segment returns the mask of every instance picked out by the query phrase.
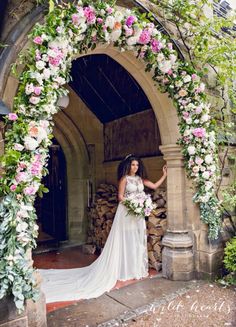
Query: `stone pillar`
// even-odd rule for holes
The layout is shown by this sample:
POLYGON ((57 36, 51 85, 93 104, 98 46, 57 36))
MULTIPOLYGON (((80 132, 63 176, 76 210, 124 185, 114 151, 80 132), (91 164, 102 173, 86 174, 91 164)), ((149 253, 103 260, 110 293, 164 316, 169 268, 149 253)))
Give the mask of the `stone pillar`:
POLYGON ((187 224, 186 209, 185 186, 185 172, 183 158, 181 151, 181 147, 175 144, 168 144, 160 147, 167 165, 168 172, 167 181, 167 195, 168 207, 167 211, 168 215, 167 224, 167 231, 163 238, 162 243, 164 247, 162 254, 162 269, 163 277, 173 280, 191 280, 194 276, 193 240, 188 231, 187 224))

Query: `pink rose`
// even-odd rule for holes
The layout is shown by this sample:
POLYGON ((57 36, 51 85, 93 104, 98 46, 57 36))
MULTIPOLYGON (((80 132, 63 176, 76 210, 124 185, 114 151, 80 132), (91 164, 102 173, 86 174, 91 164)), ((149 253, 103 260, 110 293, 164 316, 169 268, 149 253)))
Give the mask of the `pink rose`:
POLYGON ((197 75, 196 74, 192 74, 191 76, 192 80, 196 80, 197 79, 197 75))
POLYGON ((35 105, 39 103, 40 102, 40 98, 35 96, 31 96, 29 100, 29 102, 35 105))
POLYGON ((39 96, 41 93, 42 88, 38 86, 36 86, 35 85, 34 90, 35 95, 39 96))
POLYGON ((17 114, 13 113, 9 113, 8 115, 8 119, 12 121, 14 121, 18 119, 18 118, 17 114))
POLYGON ((139 43, 144 44, 148 44, 150 41, 151 37, 150 32, 146 29, 144 30, 143 30, 139 38, 139 43))
POLYGON ((17 186, 14 184, 10 186, 10 190, 13 191, 15 191, 17 186))
POLYGON ((27 173, 23 172, 19 172, 16 176, 15 178, 17 182, 18 183, 27 181, 28 177, 27 173))
POLYGON ((103 23, 103 19, 99 17, 97 19, 97 23, 100 24, 102 24, 103 23))
POLYGON ((195 128, 193 132, 192 132, 195 137, 201 138, 205 137, 206 132, 205 128, 195 128))
POLYGON ((187 95, 187 91, 183 89, 182 89, 178 92, 179 96, 183 97, 187 95))
POLYGON ((167 45, 170 50, 174 49, 173 48, 173 47, 172 43, 168 43, 167 45))
POLYGON ((113 12, 113 8, 109 7, 106 9, 106 10, 108 14, 111 14, 113 12))
POLYGON ((41 36, 38 36, 34 38, 33 42, 36 44, 37 44, 41 45, 43 42, 43 40, 41 36))
POLYGON ((183 118, 186 119, 189 117, 189 113, 187 112, 183 112, 183 118))

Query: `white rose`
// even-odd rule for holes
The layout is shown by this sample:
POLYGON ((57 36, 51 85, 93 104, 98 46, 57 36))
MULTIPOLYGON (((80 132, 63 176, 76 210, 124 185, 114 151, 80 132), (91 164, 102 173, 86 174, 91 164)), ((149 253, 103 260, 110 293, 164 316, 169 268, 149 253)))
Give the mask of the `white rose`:
POLYGON ((183 79, 184 83, 187 83, 191 81, 191 76, 190 75, 186 75, 183 79))
POLYGON ((24 146, 18 143, 17 142, 14 146, 14 149, 18 151, 22 151, 24 148, 24 146))
POLYGON ((157 61, 159 62, 163 61, 165 57, 164 56, 162 53, 159 53, 157 57, 157 61))
POLYGON ((38 72, 33 72, 30 74, 31 78, 32 78, 36 79, 39 84, 42 85, 43 83, 43 75, 42 75, 38 72))
POLYGON ((34 87, 32 83, 28 84, 26 84, 25 91, 26 94, 29 95, 33 92, 34 92, 34 87))
POLYGON ((139 214, 140 212, 141 214, 142 208, 137 208, 136 207, 135 212, 139 214))
POLYGON ((37 141, 37 140, 34 139, 34 138, 27 136, 24 139, 24 145, 26 149, 31 151, 35 150, 38 146, 39 145, 37 141))
POLYGON ((213 160, 213 157, 209 154, 205 156, 204 160, 206 164, 211 164, 213 160))
POLYGON ((134 30, 134 36, 138 38, 139 38, 143 30, 139 27, 136 25, 135 24, 133 28, 134 30))
POLYGON ((194 173, 200 172, 199 171, 199 166, 194 166, 192 169, 194 173))
POLYGON ((213 187, 213 183, 209 181, 208 181, 206 182, 205 183, 205 190, 208 191, 213 187))
POLYGON ((207 122, 209 120, 210 116, 208 114, 204 114, 203 116, 202 114, 201 121, 203 122, 207 122))
POLYGON ((37 138, 38 143, 41 143, 43 139, 46 139, 47 138, 47 134, 44 128, 39 127, 38 129, 38 133, 37 138))
POLYGON ((30 102, 31 103, 35 105, 39 103, 40 101, 40 97, 32 96, 31 96, 29 100, 30 102))
POLYGON ((194 146, 190 146, 187 148, 189 155, 191 155, 195 154, 196 150, 194 146))
POLYGON ((36 68, 39 70, 45 69, 44 68, 46 64, 44 61, 40 60, 36 62, 36 68))
POLYGON ((176 87, 182 87, 183 83, 182 81, 177 81, 175 84, 176 87))
POLYGON ((191 117, 187 117, 189 118, 185 118, 187 119, 185 120, 188 125, 192 124, 192 118, 191 117))
POLYGON ((43 74, 44 79, 49 79, 51 75, 50 69, 46 68, 47 69, 44 69, 42 74, 43 74))
POLYGON ((119 30, 115 30, 111 32, 110 36, 110 40, 113 42, 117 41, 120 37, 122 32, 121 29, 117 29, 119 30))
POLYGON ((171 68, 172 66, 171 61, 167 60, 167 61, 160 62, 159 65, 159 69, 164 73, 168 73, 168 72, 171 68))
POLYGON ((81 23, 79 27, 79 31, 81 35, 82 34, 87 30, 87 25, 85 23, 81 23))
POLYGON ((120 11, 116 11, 114 16, 116 21, 121 22, 123 20, 124 16, 122 12, 120 11))
POLYGON ((184 136, 189 136, 191 134, 191 130, 190 129, 186 129, 184 133, 184 136))
POLYGON ((131 37, 127 38, 126 42, 128 46, 132 46, 136 44, 137 44, 138 38, 133 36, 134 37, 131 37))
POLYGON ((209 171, 204 171, 202 175, 204 179, 209 179, 210 175, 209 171))
POLYGON ((16 231, 19 232, 25 231, 28 227, 28 224, 26 222, 22 222, 18 224, 16 228, 16 231))
POLYGON ((210 164, 209 169, 211 172, 215 172, 216 170, 216 165, 211 165, 210 164))
POLYGON ((109 29, 113 29, 115 24, 115 18, 113 16, 109 16, 106 18, 105 25, 105 26, 111 28, 109 29))
POLYGON ((172 54, 170 54, 169 58, 172 64, 174 64, 175 63, 177 58, 176 55, 172 54))

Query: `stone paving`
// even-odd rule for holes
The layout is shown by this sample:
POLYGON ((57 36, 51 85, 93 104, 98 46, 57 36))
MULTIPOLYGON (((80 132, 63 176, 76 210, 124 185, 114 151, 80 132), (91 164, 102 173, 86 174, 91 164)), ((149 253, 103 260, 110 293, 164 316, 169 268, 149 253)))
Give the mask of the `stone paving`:
MULTIPOLYGON (((122 326, 128 326, 129 323, 138 323, 132 321, 137 321, 145 315, 152 313, 159 307, 198 286, 202 285, 203 282, 199 281, 198 282, 194 281, 185 282, 181 281, 171 281, 157 276, 152 278, 146 279, 119 289, 111 291, 96 299, 81 301, 67 307, 53 311, 48 314, 48 327, 63 327, 67 326, 74 327, 90 327, 97 326, 101 327, 122 326)), ((149 324, 145 326, 153 326, 149 324)))

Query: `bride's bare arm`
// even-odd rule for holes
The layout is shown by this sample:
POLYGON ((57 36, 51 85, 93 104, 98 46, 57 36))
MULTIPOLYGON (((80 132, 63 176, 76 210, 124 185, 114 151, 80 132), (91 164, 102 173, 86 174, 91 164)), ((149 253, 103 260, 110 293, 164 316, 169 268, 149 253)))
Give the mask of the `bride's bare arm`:
POLYGON ((143 184, 147 187, 154 190, 156 189, 163 183, 167 176, 167 168, 165 165, 163 168, 163 175, 158 181, 154 183, 146 179, 143 180, 143 184))
POLYGON ((122 177, 119 182, 118 189, 118 199, 119 201, 123 201, 124 199, 124 195, 126 183, 126 178, 124 177, 122 177))

